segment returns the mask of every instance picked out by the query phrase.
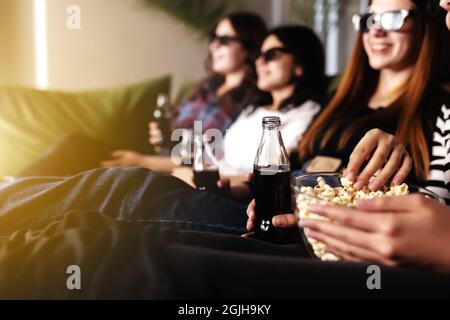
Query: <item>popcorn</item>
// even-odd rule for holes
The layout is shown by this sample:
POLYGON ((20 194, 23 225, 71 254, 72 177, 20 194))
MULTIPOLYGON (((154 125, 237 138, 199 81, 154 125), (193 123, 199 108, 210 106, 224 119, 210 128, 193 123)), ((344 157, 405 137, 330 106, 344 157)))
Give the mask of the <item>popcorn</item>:
MULTIPOLYGON (((392 185, 388 188, 385 186, 383 190, 371 191, 366 185, 362 190, 358 191, 353 187, 353 183, 348 179, 343 176, 340 180, 342 187, 332 187, 328 185, 323 177, 317 177, 317 186, 311 187, 302 186, 296 198, 296 202, 298 211, 299 219, 310 218, 308 219, 328 220, 327 218, 314 214, 309 211, 309 206, 316 204, 324 205, 326 204, 339 205, 349 207, 355 207, 357 200, 366 199, 372 199, 385 196, 396 196, 405 195, 409 193, 408 185, 404 183, 400 185, 392 185)), ((340 259, 332 254, 325 251, 325 245, 318 241, 308 238, 308 241, 312 247, 315 255, 324 261, 337 261, 340 259)))

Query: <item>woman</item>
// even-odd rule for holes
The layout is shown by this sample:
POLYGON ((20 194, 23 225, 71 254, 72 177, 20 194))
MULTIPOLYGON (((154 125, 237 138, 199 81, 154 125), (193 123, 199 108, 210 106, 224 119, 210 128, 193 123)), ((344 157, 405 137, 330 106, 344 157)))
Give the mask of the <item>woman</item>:
MULTIPOLYGON (((304 220, 300 221, 300 226, 308 228, 307 235, 325 243, 328 251, 345 259, 360 261, 373 261, 389 265, 408 263, 430 266, 439 271, 450 271, 447 248, 441 244, 446 242, 450 230, 449 211, 448 207, 415 195, 404 197, 359 202, 356 210, 319 206, 311 208, 312 212, 329 218, 340 223, 338 225, 322 221, 304 220)), ((434 138, 416 159, 416 172, 419 177, 422 169, 422 182, 449 202, 450 182, 448 174, 449 163, 448 138, 449 96, 444 94, 444 99, 438 98, 437 110, 440 114, 434 121, 434 138), (420 163, 424 158, 430 160, 421 167, 420 163)), ((375 150, 379 141, 372 131, 360 141, 350 157, 350 162, 345 173, 354 180, 362 162, 367 156, 367 151, 375 150)), ((412 3, 408 1, 395 2, 373 1, 374 6, 382 10, 402 9, 409 5, 407 9, 411 8, 412 3)), ((274 217, 274 224, 278 226, 294 226, 298 221, 292 214, 274 217)), ((448 63, 441 62, 440 67, 448 72, 448 63)), ((450 4, 444 1, 440 4, 448 11, 450 4)), ((249 210, 249 215, 253 217, 254 213, 252 206, 249 210)), ((445 48, 434 49, 446 53, 445 48)), ((247 225, 252 228, 252 218, 247 225)), ((433 15, 427 19, 436 19, 433 15)), ((423 4, 418 0, 417 5, 423 4)), ((430 80, 425 79, 427 85, 430 80)), ((359 181, 363 174, 359 174, 359 181)), ((373 172, 373 168, 368 169, 373 172)))
MULTIPOLYGON (((170 129, 192 129, 195 121, 201 121, 203 131, 213 128, 224 132, 232 124, 252 96, 263 93, 257 91, 255 84, 256 80, 254 62, 260 46, 267 29, 262 19, 254 13, 231 13, 219 21, 211 33, 209 44, 209 52, 208 63, 211 73, 205 80, 200 83, 194 93, 187 102, 180 105, 171 121, 170 129)), ((157 171, 170 172, 178 163, 167 156, 148 156, 125 150, 119 150, 112 153, 113 159, 102 162, 102 166, 107 167, 122 166, 131 166, 146 167, 157 171)), ((149 122, 149 141, 151 145, 156 146, 161 133, 160 129, 155 122, 149 122)))
MULTIPOLYGON (((250 106, 246 108, 228 130, 224 138, 223 149, 223 159, 219 163, 219 169, 221 176, 229 176, 233 181, 233 187, 245 178, 246 173, 252 170, 253 163, 262 133, 261 123, 264 116, 278 116, 281 120, 281 132, 285 146, 289 152, 294 150, 313 118, 320 110, 319 102, 325 93, 324 54, 320 40, 309 28, 298 26, 283 26, 274 29, 266 36, 261 48, 261 52, 256 61, 257 81, 258 89, 269 93, 269 95, 262 95, 255 98, 250 106)), ((192 171, 188 169, 178 169, 173 174, 189 183, 192 179, 192 171)))
MULTIPOLYGON (((448 243, 450 243, 450 209, 447 196, 447 206, 415 195, 403 197, 382 199, 360 202, 355 210, 326 207, 311 208, 313 212, 338 222, 340 226, 316 221, 304 220, 300 222, 301 226, 309 228, 309 236, 325 243, 329 252, 346 259, 360 261, 372 261, 389 265, 396 265, 408 263, 430 267, 441 272, 450 272, 450 253, 448 243)), ((441 115, 437 118, 434 136, 435 146, 433 154, 433 161, 430 166, 430 175, 435 182, 431 185, 435 191, 448 194, 450 187, 449 131, 450 127, 450 98, 441 109, 441 115)), ((450 31, 450 0, 441 0, 440 4, 447 11, 446 20, 447 27, 450 31)), ((370 147, 370 141, 360 141, 365 145, 370 147)))

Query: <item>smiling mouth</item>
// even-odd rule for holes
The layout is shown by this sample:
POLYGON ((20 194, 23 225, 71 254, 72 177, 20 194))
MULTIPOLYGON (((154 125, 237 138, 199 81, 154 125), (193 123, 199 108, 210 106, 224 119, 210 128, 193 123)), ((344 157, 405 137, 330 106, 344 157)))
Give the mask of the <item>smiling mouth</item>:
POLYGON ((374 44, 370 47, 372 51, 372 52, 377 53, 384 53, 388 51, 392 46, 393 45, 388 44, 374 44))

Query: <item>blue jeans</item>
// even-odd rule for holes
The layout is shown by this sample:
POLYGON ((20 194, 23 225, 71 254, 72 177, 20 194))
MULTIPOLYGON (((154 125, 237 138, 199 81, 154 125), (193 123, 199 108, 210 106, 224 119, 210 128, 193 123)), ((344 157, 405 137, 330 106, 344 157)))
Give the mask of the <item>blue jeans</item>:
POLYGON ((62 220, 65 213, 71 210, 95 210, 113 218, 130 221, 146 225, 158 225, 188 230, 193 230, 234 234, 241 234, 246 232, 246 207, 233 201, 196 190, 180 180, 168 175, 158 175, 151 171, 139 168, 111 168, 107 169, 96 169, 68 177, 34 177, 20 178, 13 182, 1 183, 0 188, 0 198, 3 204, 0 203, 0 235, 8 235, 21 228, 39 229, 46 226, 53 221, 62 220))

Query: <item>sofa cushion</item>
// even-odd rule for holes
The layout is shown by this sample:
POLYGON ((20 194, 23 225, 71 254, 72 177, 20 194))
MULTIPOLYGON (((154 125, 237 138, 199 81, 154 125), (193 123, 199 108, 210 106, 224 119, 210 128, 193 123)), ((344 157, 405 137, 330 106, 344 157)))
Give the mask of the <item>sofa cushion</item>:
POLYGON ((159 78, 145 81, 137 84, 116 88, 75 92, 47 91, 23 87, 0 87, 0 176, 7 175, 16 175, 35 160, 61 136, 68 133, 80 133, 96 138, 114 147, 135 150, 141 152, 148 151, 147 134, 147 124, 150 119, 159 92, 169 93, 170 85, 170 76, 164 76, 159 78))

